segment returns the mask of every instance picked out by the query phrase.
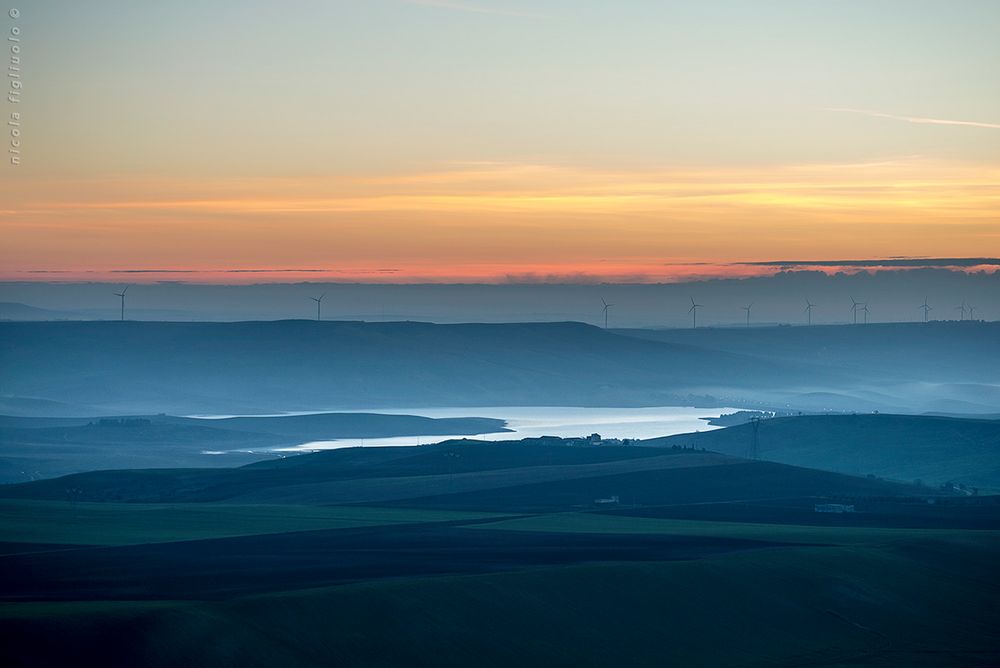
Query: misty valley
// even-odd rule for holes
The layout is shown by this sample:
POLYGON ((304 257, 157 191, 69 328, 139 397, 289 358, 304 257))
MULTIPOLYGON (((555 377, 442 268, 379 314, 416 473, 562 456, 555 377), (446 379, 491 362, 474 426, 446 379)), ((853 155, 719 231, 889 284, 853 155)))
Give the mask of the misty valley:
POLYGON ((469 325, 342 322, 175 323, 169 322, 0 322, 0 362, 5 369, 0 430, 0 621, 10 665, 56 665, 78 655, 98 657, 103 665, 178 665, 197 648, 200 665, 427 665, 510 664, 603 665, 602 654, 627 642, 629 662, 745 666, 748 655, 772 665, 984 665, 1000 658, 996 559, 1000 554, 1000 332, 995 323, 690 330, 610 330, 576 323, 469 325), (732 642, 705 644, 720 624, 731 630, 732 642))

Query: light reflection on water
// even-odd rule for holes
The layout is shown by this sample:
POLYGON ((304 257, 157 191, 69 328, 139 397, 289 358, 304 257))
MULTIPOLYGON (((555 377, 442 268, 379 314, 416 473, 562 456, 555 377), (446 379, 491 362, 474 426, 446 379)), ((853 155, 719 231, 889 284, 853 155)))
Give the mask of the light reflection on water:
MULTIPOLYGON (((483 434, 410 436, 363 439, 357 438, 311 441, 294 446, 274 449, 273 452, 301 452, 359 446, 412 446, 465 437, 493 440, 517 440, 522 438, 544 436, 577 437, 598 433, 607 438, 642 439, 716 429, 701 418, 717 417, 738 410, 733 408, 655 407, 639 408, 543 407, 467 407, 463 408, 406 408, 357 411, 326 411, 331 412, 362 412, 417 415, 434 418, 484 417, 505 420, 511 432, 483 434)), ((223 415, 191 416, 212 419, 237 416, 223 415)), ((279 415, 304 415, 323 411, 274 414, 279 415)))

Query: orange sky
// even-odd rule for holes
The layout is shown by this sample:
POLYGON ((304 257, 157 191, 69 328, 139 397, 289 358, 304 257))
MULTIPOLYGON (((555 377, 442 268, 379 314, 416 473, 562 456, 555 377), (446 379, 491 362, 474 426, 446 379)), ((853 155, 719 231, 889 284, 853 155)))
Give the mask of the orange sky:
POLYGON ((494 163, 458 164, 432 171, 396 175, 277 178, 139 178, 40 180, 0 186, 6 206, 0 213, 5 242, 0 253, 4 279, 39 278, 38 271, 54 269, 75 277, 110 278, 112 270, 187 270, 182 280, 234 280, 234 275, 217 270, 255 270, 254 281, 286 275, 258 273, 271 268, 326 270, 302 274, 312 280, 505 280, 512 276, 584 276, 621 280, 673 280, 706 275, 752 275, 766 269, 731 266, 727 263, 793 258, 816 260, 892 257, 980 257, 1000 248, 1000 168, 912 158, 868 163, 788 166, 763 169, 680 168, 604 171, 540 164, 494 163))

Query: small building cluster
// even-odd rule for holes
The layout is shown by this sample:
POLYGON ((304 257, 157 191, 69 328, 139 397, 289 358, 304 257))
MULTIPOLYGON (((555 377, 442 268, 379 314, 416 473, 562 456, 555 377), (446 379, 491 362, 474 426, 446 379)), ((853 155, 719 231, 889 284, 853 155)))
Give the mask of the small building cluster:
POLYGON ((628 445, 632 444, 632 439, 604 438, 599 433, 594 433, 585 439, 586 444, 593 445, 628 445))
POLYGON ((814 509, 816 513, 834 513, 838 514, 847 513, 855 513, 855 506, 847 504, 826 503, 824 504, 815 504, 814 509))
MULTIPOLYGON (((101 418, 96 425, 100 427, 143 427, 151 425, 151 420, 144 418, 101 418)), ((94 422, 90 422, 88 426, 95 426, 94 422)))

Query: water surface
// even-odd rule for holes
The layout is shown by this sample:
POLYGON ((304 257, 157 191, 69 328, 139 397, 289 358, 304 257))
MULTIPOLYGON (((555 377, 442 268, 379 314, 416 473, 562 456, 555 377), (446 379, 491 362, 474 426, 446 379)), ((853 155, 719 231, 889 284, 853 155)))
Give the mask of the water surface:
MULTIPOLYGON (((341 412, 364 412, 418 415, 433 418, 483 417, 503 419, 512 431, 483 434, 409 436, 366 439, 358 438, 312 441, 295 446, 278 449, 283 452, 297 452, 360 446, 412 446, 465 437, 492 440, 518 440, 523 438, 544 436, 579 437, 597 433, 605 438, 642 439, 717 429, 703 420, 739 410, 732 408, 655 407, 638 408, 577 407, 502 407, 426 408, 404 408, 341 412)), ((216 418, 230 416, 199 416, 216 418)))

